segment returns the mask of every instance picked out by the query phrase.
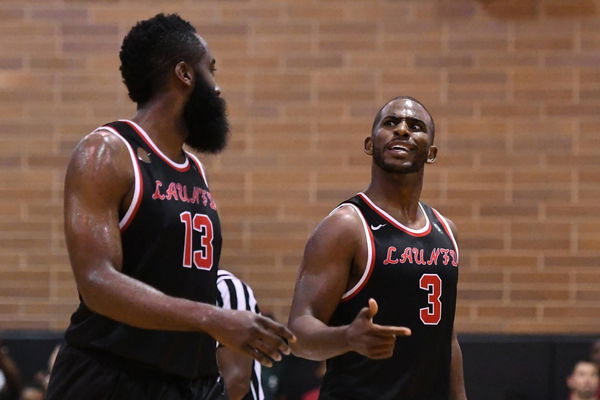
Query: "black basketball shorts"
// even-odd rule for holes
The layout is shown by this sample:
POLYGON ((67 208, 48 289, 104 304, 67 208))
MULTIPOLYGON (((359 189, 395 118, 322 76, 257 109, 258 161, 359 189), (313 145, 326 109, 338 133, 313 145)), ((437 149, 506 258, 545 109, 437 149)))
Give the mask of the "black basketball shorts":
POLYGON ((59 352, 51 374, 46 400, 227 400, 222 379, 218 376, 193 380, 164 375, 158 372, 130 366, 108 355, 80 349, 65 345, 59 352))

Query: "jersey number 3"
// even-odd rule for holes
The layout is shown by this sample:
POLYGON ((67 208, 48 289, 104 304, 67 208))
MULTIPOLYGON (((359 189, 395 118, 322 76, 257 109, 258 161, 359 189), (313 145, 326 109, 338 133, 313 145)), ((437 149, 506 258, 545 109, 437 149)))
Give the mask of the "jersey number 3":
POLYGON ((210 270, 213 265, 213 226, 209 217, 203 214, 192 214, 188 211, 180 213, 180 220, 185 226, 185 236, 183 256, 183 267, 188 268, 192 268, 192 261, 196 268, 204 270, 210 270), (193 250, 193 241, 192 239, 194 231, 199 232, 201 237, 201 248, 198 250, 193 250))
POLYGON ((442 305, 440 299, 442 292, 442 285, 441 278, 436 274, 425 274, 420 278, 419 285, 420 289, 427 290, 428 292, 428 307, 422 308, 420 310, 420 318, 424 325, 436 325, 440 322, 442 313, 442 305))

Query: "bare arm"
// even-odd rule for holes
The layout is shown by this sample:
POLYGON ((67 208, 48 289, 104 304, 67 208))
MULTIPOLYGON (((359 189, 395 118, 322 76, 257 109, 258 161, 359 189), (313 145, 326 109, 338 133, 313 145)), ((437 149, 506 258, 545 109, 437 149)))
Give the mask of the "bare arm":
POLYGON ((370 358, 386 358, 392 356, 396 335, 410 335, 410 329, 401 327, 389 327, 373 324, 372 318, 377 312, 377 305, 373 299, 360 312, 351 324, 337 327, 331 327, 327 325, 344 292, 347 288, 354 259, 359 256, 360 250, 366 246, 360 220, 353 210, 345 207, 328 216, 317 228, 307 243, 295 289, 294 297, 289 319, 289 326, 299 340, 291 347, 295 354, 301 357, 321 361, 353 350, 370 358))
POLYGON ((222 346, 217 350, 217 355, 219 367, 224 379, 228 395, 230 400, 240 400, 250 391, 250 383, 253 363, 252 359, 242 354, 237 353, 226 347, 222 346))
POLYGON ((249 312, 224 310, 212 305, 169 296, 146 284, 122 273, 122 248, 118 223, 120 206, 134 183, 133 169, 127 148, 118 137, 106 132, 97 132, 89 135, 80 142, 72 155, 67 171, 65 182, 65 230, 69 254, 78 289, 86 305, 97 313, 138 328, 183 331, 203 331, 214 337, 222 343, 256 358, 267 365, 271 364, 267 356, 277 360, 281 358, 279 352, 287 353, 289 349, 285 340, 293 340, 293 335, 282 326, 268 319, 249 312))
MULTIPOLYGON (((453 329, 452 336, 451 363, 450 385, 451 399, 454 400, 466 400, 466 394, 464 382, 462 352, 455 332, 453 329)), ((456 241, 458 241, 456 225, 450 220, 446 218, 456 241)))
POLYGON ((450 386, 451 398, 453 400, 466 400, 466 394, 464 382, 462 352, 456 335, 453 330, 452 339, 451 366, 450 386))

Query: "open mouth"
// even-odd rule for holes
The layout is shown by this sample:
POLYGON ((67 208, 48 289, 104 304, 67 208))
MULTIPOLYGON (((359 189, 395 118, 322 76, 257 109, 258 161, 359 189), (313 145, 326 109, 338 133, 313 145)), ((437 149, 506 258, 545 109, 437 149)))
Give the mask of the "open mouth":
POLYGON ((413 146, 409 145, 410 144, 398 143, 394 143, 387 146, 388 150, 390 150, 397 153, 408 153, 413 150, 413 146))
POLYGON ((407 152, 409 151, 406 147, 398 145, 391 146, 390 150, 401 152, 407 152))

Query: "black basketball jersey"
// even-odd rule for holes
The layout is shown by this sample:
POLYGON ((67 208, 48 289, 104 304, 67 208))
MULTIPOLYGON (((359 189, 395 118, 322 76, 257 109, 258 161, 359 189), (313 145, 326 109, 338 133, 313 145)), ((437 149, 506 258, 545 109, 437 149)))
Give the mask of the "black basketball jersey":
POLYGON ((380 306, 373 323, 384 325, 405 326, 412 330, 412 336, 397 338, 394 354, 390 359, 373 360, 353 352, 342 354, 327 361, 327 370, 322 386, 320 399, 359 400, 369 399, 386 400, 449 400, 451 342, 454 318, 458 272, 458 248, 447 221, 435 210, 420 202, 420 210, 426 215, 426 223, 423 228, 416 230, 405 227, 380 208, 362 192, 345 202, 339 207, 352 207, 361 219, 368 247, 368 258, 364 273, 358 283, 344 294, 330 321, 331 326, 350 324, 362 308, 367 307, 369 298, 374 298, 380 306))
MULTIPOLYGON (((184 163, 175 163, 162 153, 140 126, 131 121, 123 120, 105 125, 97 129, 111 132, 122 140, 129 150, 135 175, 135 189, 131 204, 119 221, 123 253, 123 273, 156 288, 168 295, 214 305, 217 297, 216 280, 222 242, 220 224, 215 203, 208 189, 202 165, 194 155, 186 152, 184 163)), ((207 334, 195 332, 182 332, 139 329, 95 313, 81 300, 80 305, 71 318, 71 323, 66 333, 66 342, 77 347, 105 351, 149 368, 190 379, 217 374, 215 340, 207 334)))

